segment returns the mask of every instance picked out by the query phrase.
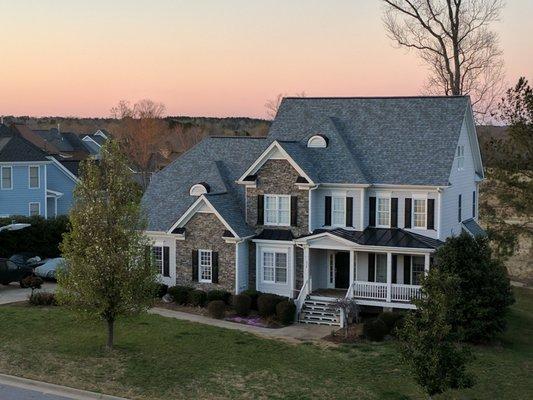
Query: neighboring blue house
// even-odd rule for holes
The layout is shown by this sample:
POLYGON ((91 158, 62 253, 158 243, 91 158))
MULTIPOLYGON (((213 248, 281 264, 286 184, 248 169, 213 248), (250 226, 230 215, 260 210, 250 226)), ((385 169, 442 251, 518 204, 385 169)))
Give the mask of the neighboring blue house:
POLYGON ((45 218, 52 218, 58 215, 67 214, 73 202, 73 190, 78 180, 76 176, 56 159, 23 137, 17 129, 0 124, 0 217, 19 215, 30 216, 39 215, 45 218))

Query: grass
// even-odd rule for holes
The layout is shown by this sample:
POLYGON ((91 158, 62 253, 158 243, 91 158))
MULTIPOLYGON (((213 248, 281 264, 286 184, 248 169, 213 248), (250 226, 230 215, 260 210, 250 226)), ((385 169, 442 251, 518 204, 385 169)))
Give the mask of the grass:
MULTIPOLYGON (((39 308, 13 305, 0 307, 0 372, 136 399, 198 398, 276 399, 345 398, 370 399, 424 399, 423 394, 400 363, 394 342, 375 344, 366 343, 336 347, 322 347, 308 343, 296 345, 256 337, 252 335, 150 315, 121 321, 116 328, 116 348, 111 354, 104 351, 105 333, 103 324, 78 320, 66 310, 59 308, 39 308)), ((526 399, 533 393, 533 290, 515 289, 517 300, 509 316, 509 328, 497 346, 473 348, 477 359, 471 366, 478 379, 474 388, 462 391, 452 391, 435 399, 526 399)))

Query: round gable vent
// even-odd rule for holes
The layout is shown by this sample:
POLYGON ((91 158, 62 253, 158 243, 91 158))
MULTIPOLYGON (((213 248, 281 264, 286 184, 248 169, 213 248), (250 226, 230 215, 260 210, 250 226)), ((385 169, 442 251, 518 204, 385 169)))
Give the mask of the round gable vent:
POLYGON ((204 182, 196 184, 195 184, 190 188, 190 192, 189 192, 191 196, 199 196, 204 194, 209 193, 210 188, 208 184, 204 182))
POLYGON ((307 145, 308 148, 326 148, 328 144, 328 138, 323 135, 319 134, 313 136, 308 140, 307 145))

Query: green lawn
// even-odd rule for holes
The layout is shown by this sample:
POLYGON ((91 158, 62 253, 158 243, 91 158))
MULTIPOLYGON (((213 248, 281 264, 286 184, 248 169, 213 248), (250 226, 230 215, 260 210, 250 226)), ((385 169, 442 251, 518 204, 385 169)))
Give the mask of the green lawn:
MULTIPOLYGON (((121 322, 117 326, 116 349, 111 355, 103 349, 105 334, 103 325, 78 321, 68 312, 60 308, 33 308, 25 306, 2 306, 0 310, 0 372, 133 398, 145 399, 200 398, 218 399, 225 398, 253 399, 258 398, 291 399, 325 398, 386 399, 423 399, 423 395, 398 360, 395 343, 367 344, 329 348, 308 344, 294 345, 274 340, 261 339, 252 335, 149 315, 121 322)), ((517 301, 509 318, 509 329, 498 347, 475 347, 476 360, 472 368, 477 376, 477 385, 470 390, 448 393, 438 399, 526 399, 533 393, 533 290, 515 289, 517 301)))

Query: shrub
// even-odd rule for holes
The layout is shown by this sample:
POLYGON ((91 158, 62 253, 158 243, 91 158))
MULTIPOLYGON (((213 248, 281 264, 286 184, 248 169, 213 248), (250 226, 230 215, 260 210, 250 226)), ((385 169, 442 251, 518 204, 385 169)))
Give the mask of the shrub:
POLYGON ((168 293, 173 297, 175 302, 180 305, 184 305, 188 303, 189 299, 189 294, 193 289, 193 288, 186 286, 174 286, 169 288, 168 289, 168 293))
POLYGON ((49 306, 56 305, 55 293, 43 292, 37 292, 30 295, 29 302, 31 305, 38 306, 49 306))
POLYGON ((258 305, 258 312, 260 316, 264 318, 276 315, 276 308, 277 304, 284 300, 284 298, 274 294, 263 294, 258 297, 257 301, 258 305))
POLYGON ((250 312, 252 300, 251 300, 250 296, 249 296, 245 294, 238 294, 240 295, 235 295, 233 298, 233 306, 237 315, 244 317, 248 316, 250 312))
POLYGON ((158 283, 157 286, 157 297, 160 298, 161 298, 167 294, 168 290, 168 285, 160 283, 158 283))
POLYGON ((216 300, 221 300, 225 302, 225 304, 230 304, 231 297, 231 293, 225 290, 211 290, 207 292, 207 302, 210 302, 216 300))
POLYGON ((225 315, 226 303, 222 300, 214 300, 208 303, 208 311, 210 316, 217 319, 222 319, 225 315))
POLYGON ((368 321, 364 323, 363 328, 363 333, 366 338, 372 341, 379 342, 383 340, 385 336, 390 332, 386 324, 379 318, 368 320, 368 321))
POLYGON ((189 296, 188 300, 191 305, 197 307, 204 307, 206 303, 207 296, 205 291, 197 289, 196 289, 189 292, 189 296))
POLYGON ((257 301, 259 296, 263 294, 262 293, 254 289, 249 289, 244 291, 240 294, 243 294, 249 296, 251 300, 251 309, 256 311, 258 310, 258 306, 257 301))
POLYGON ((389 331, 389 333, 394 332, 394 331, 401 319, 403 319, 403 314, 399 313, 389 312, 381 312, 383 313, 379 314, 378 319, 384 322, 387 327, 389 331))
POLYGON ((296 310, 296 306, 292 300, 283 300, 277 304, 276 309, 276 316, 278 321, 284 325, 289 325, 294 322, 296 310))
POLYGON ((32 295, 35 289, 40 289, 43 283, 43 279, 40 279, 42 278, 35 276, 31 275, 21 280, 21 287, 27 288, 31 288, 31 293, 32 295))

